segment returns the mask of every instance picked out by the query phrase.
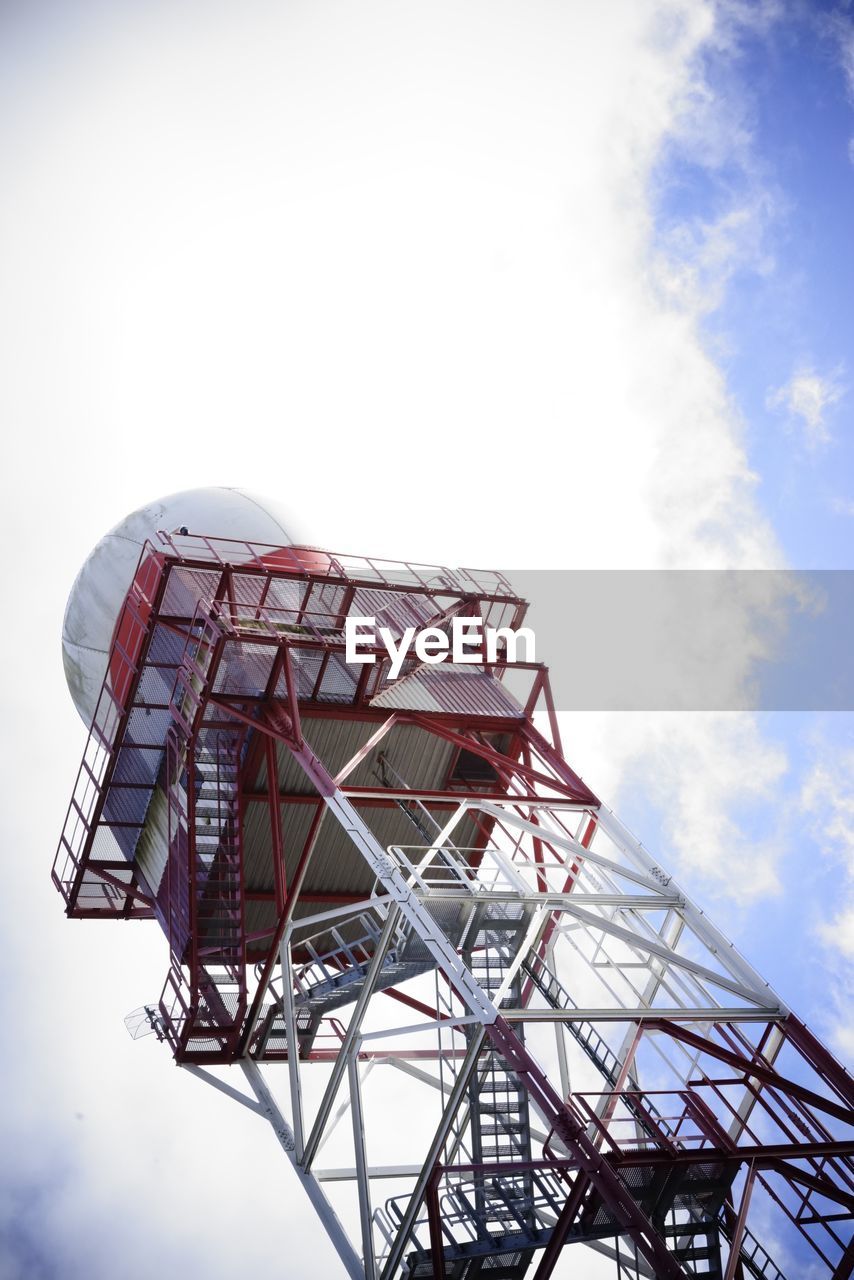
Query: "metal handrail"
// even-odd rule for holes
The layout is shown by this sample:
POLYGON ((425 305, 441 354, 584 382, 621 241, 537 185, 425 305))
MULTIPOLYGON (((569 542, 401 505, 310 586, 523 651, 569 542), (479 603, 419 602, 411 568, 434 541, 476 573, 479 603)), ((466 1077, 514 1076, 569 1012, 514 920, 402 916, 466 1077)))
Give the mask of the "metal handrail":
POLYGON ((161 545, 160 550, 165 545, 178 561, 208 559, 221 566, 254 564, 265 570, 273 569, 311 576, 325 576, 374 585, 422 587, 427 592, 496 595, 519 599, 507 577, 498 570, 463 568, 452 569, 448 566, 328 551, 311 547, 278 544, 197 534, 181 534, 158 529, 156 536, 161 545), (316 556, 316 563, 307 563, 308 556, 316 556), (268 563, 275 553, 278 563, 268 563))

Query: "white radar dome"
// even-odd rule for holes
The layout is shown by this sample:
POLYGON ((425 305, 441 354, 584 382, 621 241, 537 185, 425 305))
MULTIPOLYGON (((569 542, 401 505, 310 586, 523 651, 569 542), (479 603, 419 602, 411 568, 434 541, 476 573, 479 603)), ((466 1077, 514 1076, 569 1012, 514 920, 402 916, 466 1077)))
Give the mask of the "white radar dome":
POLYGON ((65 611, 62 634, 63 662, 67 683, 76 708, 86 725, 90 725, 107 669, 109 652, 117 618, 134 576, 146 540, 158 545, 157 530, 178 531, 284 546, 293 542, 274 503, 235 488, 211 487, 178 492, 152 502, 131 513, 104 536, 87 558, 73 585, 65 611))

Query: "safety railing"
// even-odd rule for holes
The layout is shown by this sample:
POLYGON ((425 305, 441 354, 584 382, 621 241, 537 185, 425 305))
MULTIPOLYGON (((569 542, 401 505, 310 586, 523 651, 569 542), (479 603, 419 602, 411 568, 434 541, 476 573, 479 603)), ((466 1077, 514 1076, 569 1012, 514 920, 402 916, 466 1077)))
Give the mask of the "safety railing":
MULTIPOLYGON (((81 888, 83 858, 102 810, 105 793, 116 755, 120 726, 127 712, 128 700, 138 673, 153 604, 163 571, 162 558, 142 562, 118 618, 108 662, 52 869, 52 879, 68 906, 73 906, 81 888)), ((118 900, 125 896, 113 885, 91 876, 86 887, 87 909, 102 907, 111 915, 115 912, 118 900)), ((123 854, 116 841, 107 856, 119 859, 123 854)))
MULTIPOLYGON (((564 1161, 522 1162, 510 1177, 507 1165, 495 1162, 449 1166, 441 1171, 441 1189, 439 1195, 439 1219, 443 1250, 449 1260, 478 1253, 479 1249, 494 1253, 498 1244, 514 1249, 533 1249, 544 1244, 566 1201, 566 1184, 559 1171, 567 1166, 564 1161), (520 1169, 527 1175, 523 1183, 518 1176, 520 1169)), ((409 1196, 395 1196, 374 1211, 373 1222, 383 1242, 381 1258, 385 1257, 397 1239, 409 1202, 409 1196)), ((419 1262, 425 1261, 430 1253, 428 1206, 425 1202, 415 1221, 410 1239, 410 1253, 419 1262)))
POLYGON ((508 854, 494 846, 434 846, 425 850, 423 845, 394 845, 389 847, 388 852, 414 889, 422 894, 460 892, 488 895, 507 893, 520 896, 536 891, 536 886, 529 886, 519 873, 508 854))
POLYGON ((508 578, 497 570, 461 568, 452 569, 448 566, 332 552, 309 547, 279 545, 204 535, 158 531, 159 551, 164 548, 179 561, 208 560, 223 567, 230 565, 254 565, 264 569, 275 568, 285 572, 342 579, 351 582, 361 582, 391 587, 420 588, 429 592, 439 591, 457 593, 502 596, 518 599, 508 578))
MULTIPOLYGON (((730 1154, 735 1148, 711 1108, 700 1099, 700 1089, 658 1090, 631 1089, 573 1092, 571 1101, 578 1108, 579 1118, 586 1125, 589 1137, 616 1156, 624 1157, 660 1153, 672 1155, 678 1152, 730 1154)), ((554 1127, 547 1136, 543 1151, 552 1156, 563 1154, 556 1148, 561 1144, 554 1127)))

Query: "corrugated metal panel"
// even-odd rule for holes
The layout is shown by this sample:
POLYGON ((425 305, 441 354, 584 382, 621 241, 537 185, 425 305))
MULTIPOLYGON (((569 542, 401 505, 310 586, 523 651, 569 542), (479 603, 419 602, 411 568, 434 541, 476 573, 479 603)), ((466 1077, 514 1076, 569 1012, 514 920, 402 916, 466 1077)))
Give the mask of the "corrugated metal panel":
MULTIPOLYGON (((452 744, 416 726, 398 725, 392 728, 346 779, 346 785, 369 786, 382 783, 378 760, 378 755, 383 754, 395 771, 411 789, 428 790, 441 788, 444 784, 454 750, 452 744)), ((302 725, 305 738, 331 774, 336 776, 376 731, 376 723, 350 719, 315 719, 305 718, 302 725)), ((313 794, 313 788, 300 767, 284 745, 279 744, 279 787, 282 794, 313 794)))
MULTIPOLYGON (((302 730, 306 740, 330 772, 335 776, 377 729, 377 724, 342 716, 342 718, 302 718, 302 730)), ((300 767, 283 744, 279 744, 278 752, 279 764, 279 788, 282 793, 311 794, 315 790, 300 767)))
MULTIPOLYGON (((374 875, 344 829, 329 815, 325 820, 311 861, 304 888, 307 893, 343 894, 367 898, 374 889, 374 875)), ((255 891, 273 890, 269 813, 267 805, 256 802, 249 807, 244 826, 247 887, 255 891)), ((422 847, 424 840, 401 808, 363 808, 359 810, 383 849, 393 845, 422 847)), ((313 805, 282 805, 283 832, 288 880, 292 878, 314 812, 313 805)), ((273 903, 249 902, 247 906, 247 929, 250 933, 273 928, 277 919, 273 903)), ((465 817, 455 835, 457 844, 463 848, 476 842, 476 829, 473 819, 465 817)), ((296 920, 322 911, 323 907, 316 902, 306 901, 300 904, 295 913, 296 920)), ((448 918, 441 916, 442 927, 450 927, 452 917, 456 920, 462 907, 438 904, 437 911, 451 912, 448 918)), ((347 926, 340 920, 336 926, 347 936, 347 926)))
MULTIPOLYGON (((307 891, 334 894, 358 894, 369 892, 373 884, 373 876, 345 830, 329 815, 325 820, 313 855, 305 886, 307 891)), ((269 809, 262 801, 248 805, 243 825, 245 881, 249 890, 273 892, 272 854, 269 809)), ((360 813, 383 848, 393 844, 417 847, 425 842, 410 818, 396 805, 392 807, 360 807, 360 813)), ((314 806, 282 804, 282 826, 286 871, 290 882, 301 854, 314 812, 314 806)), ((464 819, 456 836, 457 843, 464 845, 473 842, 475 835, 473 819, 464 819)))
MULTIPOLYGON (((455 751, 452 745, 416 727, 405 725, 393 727, 346 780, 353 786, 377 786, 380 782, 377 755, 383 751, 393 772, 416 791, 442 788, 455 751)), ((330 814, 324 821, 304 885, 305 892, 368 897, 374 888, 374 875, 344 830, 330 814)), ((349 719, 307 719, 302 726, 307 739, 333 775, 338 771, 376 730, 376 725, 349 719)), ((244 820, 245 883, 251 890, 272 892, 273 882, 269 807, 262 800, 248 804, 244 820)), ((423 846, 423 836, 400 806, 378 807, 361 805, 360 812, 382 848, 392 845, 423 846)), ((287 881, 291 882, 316 809, 312 804, 283 802, 281 808, 287 881)), ((283 745, 279 750, 279 785, 298 794, 312 794, 312 789, 283 745)), ((276 919, 273 904, 249 903, 247 910, 247 926, 250 933, 273 928, 276 919)), ((476 842, 475 820, 466 817, 455 836, 457 845, 470 846, 476 842)), ((305 902, 296 911, 296 919, 322 909, 317 903, 305 902)), ((442 821, 448 811, 436 812, 437 821, 442 821)), ((426 816, 420 812, 420 822, 430 824, 426 816)))
POLYGON ((136 851, 136 860, 148 884, 154 893, 158 891, 166 865, 168 853, 168 827, 169 815, 167 795, 161 787, 156 787, 153 792, 147 813, 145 825, 140 835, 136 851))
POLYGON ((379 708, 520 718, 523 714, 522 708, 493 675, 482 670, 442 664, 436 666, 421 668, 386 688, 372 699, 372 705, 379 708))
MULTIPOLYGON (((369 895, 374 883, 374 875, 347 833, 333 817, 329 816, 325 821, 310 867, 305 887, 316 892, 341 894, 352 893, 369 895)), ((398 808, 390 809, 362 809, 362 815, 384 848, 390 843, 418 840, 417 834, 411 823, 398 808)))
MULTIPOLYGON (((377 757, 383 751, 394 772, 415 790, 433 790, 443 786, 454 750, 451 745, 413 726, 395 726, 349 776, 348 783, 357 786, 378 786, 381 781, 377 757)), ((372 882, 362 860, 347 838, 329 817, 314 856, 309 884, 315 891, 331 893, 369 892, 372 882)), ((305 736, 328 769, 335 774, 376 730, 376 724, 352 720, 315 719, 304 722, 305 736)), ((246 805, 243 821, 244 872, 246 885, 255 891, 273 891, 271 836, 268 806, 261 800, 246 805)), ((166 855, 166 804, 160 792, 159 804, 151 806, 140 846, 140 862, 154 887, 160 882, 166 855)), ((312 804, 282 804, 282 830, 288 879, 293 876, 315 810, 312 804)), ((419 843, 418 831, 399 809, 364 809, 362 813, 384 847, 394 842, 419 843)), ((279 785, 283 793, 314 795, 313 788, 285 747, 279 744, 279 785)))
MULTIPOLYGON (((256 801, 245 805, 242 820, 242 833, 244 868, 244 882, 247 889, 257 891, 273 891, 272 846, 270 830, 270 819, 268 803, 256 801)), ((306 807, 307 818, 311 811, 306 807)))
POLYGON ((428 597, 413 593, 405 593, 383 590, 359 588, 355 593, 351 612, 353 616, 371 617, 376 619, 377 627, 390 627, 398 636, 409 626, 422 627, 441 614, 441 607, 428 597))
POLYGON ((452 744, 416 726, 396 725, 358 766, 348 778, 347 783, 354 786, 371 786, 382 782, 382 775, 378 762, 379 754, 383 755, 394 772, 411 790, 433 790, 443 787, 455 750, 452 744))

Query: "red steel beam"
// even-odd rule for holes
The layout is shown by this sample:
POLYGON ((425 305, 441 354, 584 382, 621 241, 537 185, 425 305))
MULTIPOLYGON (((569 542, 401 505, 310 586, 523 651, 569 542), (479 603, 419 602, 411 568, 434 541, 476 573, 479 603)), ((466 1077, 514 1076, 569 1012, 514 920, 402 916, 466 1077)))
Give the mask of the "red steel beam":
POLYGON ((679 1024, 663 1019, 650 1019, 645 1022, 646 1030, 658 1030, 738 1069, 743 1070, 747 1077, 757 1079, 847 1123, 854 1124, 854 1109, 841 1106, 805 1087, 780 1075, 775 1071, 731 1051, 686 1029, 679 1024))

